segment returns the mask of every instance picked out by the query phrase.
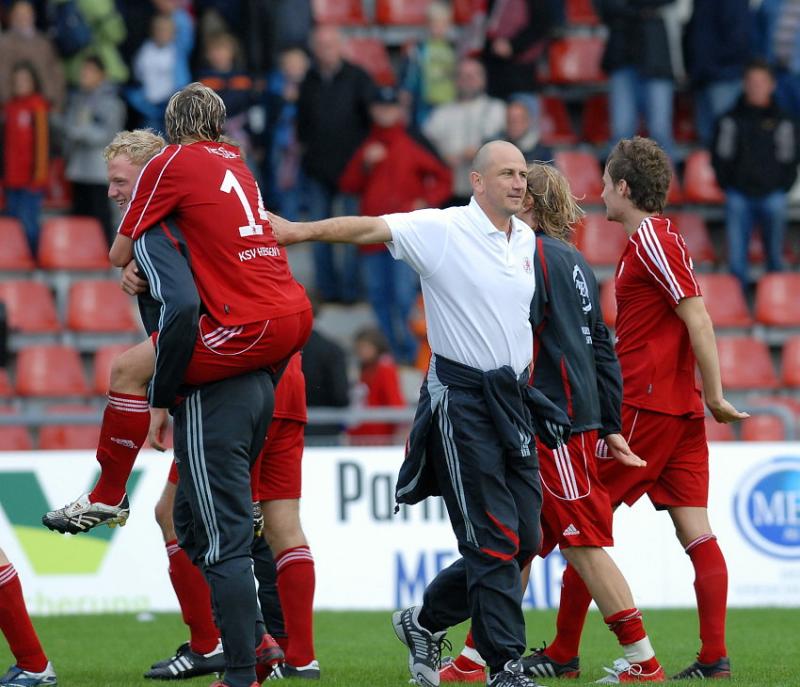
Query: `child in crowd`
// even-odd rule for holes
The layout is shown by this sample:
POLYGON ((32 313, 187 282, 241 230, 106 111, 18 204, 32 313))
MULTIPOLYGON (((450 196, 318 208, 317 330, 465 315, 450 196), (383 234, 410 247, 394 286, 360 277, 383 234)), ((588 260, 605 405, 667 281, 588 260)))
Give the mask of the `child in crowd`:
POLYGON ((22 61, 14 65, 12 72, 12 98, 3 106, 4 134, 3 149, 4 153, 3 178, 8 214, 19 219, 23 226, 32 254, 37 254, 40 226, 40 217, 44 192, 48 179, 48 162, 49 148, 48 103, 42 94, 36 71, 30 63, 22 61))

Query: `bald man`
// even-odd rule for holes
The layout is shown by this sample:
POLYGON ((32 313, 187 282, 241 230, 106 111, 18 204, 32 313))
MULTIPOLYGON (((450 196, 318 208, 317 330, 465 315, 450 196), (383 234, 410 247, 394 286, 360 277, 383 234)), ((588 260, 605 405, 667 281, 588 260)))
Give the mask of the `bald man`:
POLYGON ((426 590, 423 604, 394 613, 393 624, 398 638, 408 647, 411 676, 422 687, 438 686, 441 648, 447 629, 471 617, 476 647, 490 667, 487 685, 525 687, 537 684, 523 672, 519 659, 526 645, 519 571, 538 549, 541 494, 531 416, 524 402, 533 348, 528 312, 534 292, 535 239, 528 227, 514 216, 521 209, 526 190, 527 165, 522 153, 511 143, 496 141, 484 145, 475 156, 469 178, 473 196, 467 206, 370 217, 343 217, 308 223, 294 223, 271 217, 276 237, 283 244, 309 240, 365 244, 385 243, 395 259, 403 260, 420 274, 429 342, 433 353, 397 485, 396 502, 414 504, 431 495, 443 495, 462 558, 436 576, 426 590))

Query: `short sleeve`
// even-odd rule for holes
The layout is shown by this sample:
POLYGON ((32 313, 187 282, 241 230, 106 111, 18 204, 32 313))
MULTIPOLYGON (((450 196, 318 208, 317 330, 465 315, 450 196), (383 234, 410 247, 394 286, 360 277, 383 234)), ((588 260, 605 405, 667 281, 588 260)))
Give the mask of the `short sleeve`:
POLYGON ((683 299, 702 295, 694 273, 693 264, 687 247, 682 237, 669 222, 666 231, 656 231, 650 220, 645 220, 638 230, 637 253, 642 261, 650 278, 659 286, 662 293, 672 306, 676 307, 683 299))
POLYGON ((180 146, 167 146, 145 165, 135 186, 131 200, 119 226, 119 233, 135 240, 145 231, 170 215, 177 205, 180 196, 175 172, 177 165, 175 161, 181 150, 180 146))
POLYGON ((441 263, 446 249, 449 232, 449 223, 446 211, 435 209, 425 209, 412 212, 384 215, 383 219, 388 223, 393 239, 386 244, 393 257, 405 262, 424 278, 428 277, 434 273, 441 263))

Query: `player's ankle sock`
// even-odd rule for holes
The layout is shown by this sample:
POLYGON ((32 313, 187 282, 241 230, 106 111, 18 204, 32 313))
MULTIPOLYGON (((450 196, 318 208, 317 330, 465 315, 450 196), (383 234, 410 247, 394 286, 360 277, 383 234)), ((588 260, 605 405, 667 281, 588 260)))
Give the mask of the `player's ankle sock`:
POLYGON ((101 475, 89 496, 90 503, 98 502, 114 506, 121 502, 125 494, 126 483, 136 458, 147 436, 150 422, 149 406, 146 397, 115 392, 108 395, 108 404, 104 413, 97 453, 97 459, 101 467, 101 475))
POLYGON ((465 645, 460 654, 454 661, 456 667, 463 671, 468 671, 479 670, 485 668, 486 664, 482 657, 475 647, 471 629, 470 629, 465 640, 465 645))
POLYGON ((615 633, 622 648, 626 660, 632 664, 640 664, 644 673, 650 673, 657 669, 659 665, 655 657, 655 653, 643 625, 641 612, 635 608, 623 610, 604 618, 604 620, 611 631, 615 633))
POLYGON ((11 563, 0 567, 0 630, 5 637, 18 666, 24 670, 38 673, 43 672, 46 668, 48 661, 36 634, 24 603, 21 585, 16 571, 11 563))
POLYGON ((288 645, 285 651, 287 663, 293 666, 305 666, 315 658, 313 636, 313 601, 315 586, 315 571, 313 558, 308 546, 299 546, 284 550, 275 557, 278 593, 284 616, 288 645))
POLYGON ((728 572, 724 557, 713 534, 709 534, 699 537, 688 545, 685 550, 691 560, 695 570, 695 580, 694 585, 696 594, 701 640, 702 644, 698 659, 702 663, 713 663, 727 655, 725 640, 725 624, 727 600, 728 572))
POLYGON ((190 649, 196 653, 206 654, 214 650, 217 646, 220 633, 214 621, 211 604, 210 591, 207 583, 199 568, 193 564, 184 550, 178 546, 176 540, 170 540, 166 545, 169 562, 169 576, 179 602, 183 620, 190 630, 190 649))
POLYGON ((553 642, 546 648, 544 653, 556 662, 565 663, 579 655, 579 648, 581 636, 586 617, 591 600, 591 595, 582 579, 573 566, 568 564, 564 571, 560 601, 557 617, 557 633, 553 642))

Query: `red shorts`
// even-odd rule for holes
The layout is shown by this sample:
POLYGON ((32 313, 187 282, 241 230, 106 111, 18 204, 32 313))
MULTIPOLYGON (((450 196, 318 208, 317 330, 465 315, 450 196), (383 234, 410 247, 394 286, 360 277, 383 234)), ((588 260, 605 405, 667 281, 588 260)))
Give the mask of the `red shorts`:
POLYGON ((543 498, 541 524, 543 533, 542 546, 539 555, 546 556, 558 545, 561 549, 571 546, 583 546, 604 547, 613 545, 612 528, 612 511, 609 496, 598 477, 595 453, 598 437, 596 429, 572 435, 567 446, 552 451, 537 440, 543 498))
POLYGON ((599 475, 609 493, 614 507, 624 502, 630 506, 646 493, 657 510, 674 506, 707 507, 709 475, 708 470, 708 449, 703 418, 690 418, 670 415, 623 405, 622 412, 623 433, 633 452, 648 462, 647 467, 630 469, 614 460, 599 460, 599 475))
POLYGON ((262 501, 290 499, 299 499, 301 495, 301 471, 304 446, 304 435, 305 423, 294 419, 282 418, 274 418, 270 426, 264 446, 251 472, 255 500, 262 501))
MULTIPOLYGON (((310 334, 313 320, 311 309, 276 319, 225 328, 208 315, 201 316, 194 351, 184 377, 185 384, 195 386, 206 384, 254 370, 274 367, 282 363, 302 348, 310 334)), ((154 345, 158 335, 156 331, 151 337, 154 345)))

